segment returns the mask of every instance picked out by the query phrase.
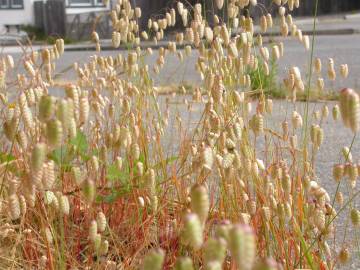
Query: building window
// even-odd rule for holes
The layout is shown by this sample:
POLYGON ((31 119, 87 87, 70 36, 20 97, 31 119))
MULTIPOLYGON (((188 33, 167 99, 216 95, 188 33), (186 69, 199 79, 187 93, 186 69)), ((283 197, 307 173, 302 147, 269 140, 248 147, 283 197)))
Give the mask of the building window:
POLYGON ((0 9, 23 9, 24 7, 23 0, 0 0, 0 9))
POLYGON ((68 0, 68 6, 71 7, 95 7, 99 6, 104 7, 105 5, 103 1, 104 0, 68 0))

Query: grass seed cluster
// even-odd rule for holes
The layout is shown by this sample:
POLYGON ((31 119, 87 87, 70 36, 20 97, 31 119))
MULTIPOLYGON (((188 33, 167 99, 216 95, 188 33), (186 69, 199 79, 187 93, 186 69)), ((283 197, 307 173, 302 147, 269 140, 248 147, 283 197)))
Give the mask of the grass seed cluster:
POLYGON ((326 83, 336 80, 337 72, 343 79, 349 75, 347 64, 338 65, 330 57, 324 65, 321 59, 315 58, 310 68, 310 80, 296 65, 289 67, 285 78, 279 78, 286 89, 289 103, 294 107, 289 118, 275 126, 269 124, 275 104, 267 94, 266 83, 261 79, 270 76, 275 64, 286 52, 282 38, 289 37, 303 43, 305 51, 310 51, 310 37, 302 33, 290 13, 301 5, 300 0, 274 0, 269 14, 264 4, 253 0, 214 0, 215 15, 210 20, 201 3, 191 6, 185 1, 174 2, 164 15, 151 17, 145 30, 140 29, 141 9, 132 5, 129 0, 118 0, 110 14, 113 29, 112 44, 115 49, 126 44, 128 51, 114 56, 102 57, 100 36, 94 31, 90 37, 98 51, 83 64, 74 63, 72 70, 77 78, 73 83, 59 84, 55 77, 56 64, 64 53, 64 43, 62 39, 38 52, 25 52, 17 64, 11 55, 1 55, 0 68, 1 107, 0 204, 0 269, 140 269, 149 270, 172 269, 180 270, 209 269, 339 269, 350 260, 354 250, 348 241, 337 238, 336 223, 339 213, 345 212, 351 222, 348 226, 360 227, 360 213, 352 203, 358 194, 355 189, 360 167, 353 159, 351 151, 352 143, 340 149, 342 154, 330 170, 337 185, 336 193, 331 194, 317 181, 315 156, 326 139, 322 125, 331 112, 334 121, 339 120, 355 135, 359 128, 360 108, 359 95, 349 87, 340 91, 339 102, 330 108, 327 103, 311 116, 309 110, 301 111, 296 102, 299 92, 307 95, 313 86, 320 92, 327 90, 326 83), (203 82, 190 93, 183 87, 162 101, 154 79, 164 68, 168 55, 176 55, 180 62, 196 54, 196 70, 203 82), (185 103, 184 110, 191 112, 197 104, 202 109, 201 116, 192 127, 181 116, 171 110, 171 99, 177 97, 185 103), (141 41, 151 40, 156 43, 163 40, 166 30, 181 28, 167 45, 156 50, 141 47, 141 41), (254 34, 257 26, 262 34, 278 26, 282 36, 272 43, 266 43, 261 34, 254 34), (245 9, 258 9, 262 15, 257 19, 243 15, 245 9), (157 56, 155 65, 146 65, 143 59, 152 54, 157 56), (54 87, 60 87, 64 94, 61 98, 51 94, 54 87), (345 195, 339 189, 341 182, 351 191, 345 195), (175 150, 171 156, 167 148, 169 140, 175 150), (254 88, 254 73, 260 79, 254 88), (259 145, 265 145, 265 151, 259 151, 259 145))

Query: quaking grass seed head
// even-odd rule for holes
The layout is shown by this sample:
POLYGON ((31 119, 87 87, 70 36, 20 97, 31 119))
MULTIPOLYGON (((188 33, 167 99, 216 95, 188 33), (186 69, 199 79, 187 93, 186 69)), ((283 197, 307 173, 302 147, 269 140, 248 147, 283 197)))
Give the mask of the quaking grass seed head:
POLYGON ((215 238, 209 238, 205 244, 203 249, 204 253, 203 257, 206 264, 212 261, 217 261, 221 263, 223 263, 224 260, 226 255, 226 249, 227 245, 226 241, 222 238, 217 239, 215 238))
POLYGON ((21 212, 21 210, 19 198, 17 194, 11 194, 10 196, 9 194, 8 200, 9 212, 11 220, 15 220, 19 218, 20 218, 21 212))
POLYGON ((102 212, 98 212, 96 220, 97 222, 97 227, 99 232, 104 232, 106 228, 107 223, 105 214, 102 212))
POLYGON ((354 133, 359 129, 360 113, 360 103, 359 96, 353 89, 347 88, 345 88, 340 91, 340 110, 344 125, 350 128, 354 133))
POLYGON ((334 179, 338 182, 341 180, 344 175, 344 165, 340 164, 338 164, 333 167, 333 175, 334 179))
POLYGON ((82 188, 82 192, 84 196, 84 197, 88 203, 92 203, 95 198, 96 191, 96 187, 94 181, 90 179, 86 179, 83 183, 82 188))
POLYGON ((203 227, 199 218, 197 214, 190 213, 185 216, 184 225, 184 227, 181 233, 181 240, 184 245, 188 245, 189 246, 195 250, 199 250, 202 245, 203 241, 203 227))
POLYGON ((55 147, 61 144, 63 134, 63 130, 61 122, 58 120, 51 120, 47 122, 46 127, 46 136, 49 146, 54 147, 55 147))
POLYGON ((352 209, 351 209, 350 213, 351 221, 353 225, 358 227, 359 225, 360 227, 360 211, 354 208, 352 209))
POLYGON ((339 262, 343 265, 347 264, 349 261, 351 257, 351 255, 349 249, 345 247, 343 247, 340 251, 338 256, 339 262))
POLYGON ((234 225, 229 234, 229 248, 231 252, 232 257, 234 258, 239 269, 251 269, 255 261, 256 252, 256 248, 255 237, 250 227, 243 225, 234 225))
POLYGON ((179 258, 178 258, 175 264, 175 270, 194 270, 194 268, 193 263, 191 258, 187 257, 181 257, 179 258))
POLYGON ((31 169, 35 172, 39 171, 42 167, 46 157, 46 145, 43 143, 39 143, 37 144, 36 144, 32 151, 31 160, 31 169))
POLYGON ((69 215, 70 211, 70 204, 68 199, 67 196, 63 195, 60 195, 58 199, 59 203, 59 205, 60 213, 64 215, 69 215))
POLYGON ((55 109, 54 104, 54 98, 51 96, 47 95, 43 95, 40 100, 39 107, 39 118, 41 121, 45 121, 49 120, 51 116, 55 109))
POLYGON ((97 232, 98 230, 97 226, 97 222, 94 220, 92 220, 89 227, 89 238, 91 241, 95 241, 96 239, 97 232))
POLYGON ((161 270, 163 266, 165 258, 165 254, 164 250, 160 249, 156 249, 158 250, 153 250, 148 253, 145 258, 143 263, 142 270, 161 270))

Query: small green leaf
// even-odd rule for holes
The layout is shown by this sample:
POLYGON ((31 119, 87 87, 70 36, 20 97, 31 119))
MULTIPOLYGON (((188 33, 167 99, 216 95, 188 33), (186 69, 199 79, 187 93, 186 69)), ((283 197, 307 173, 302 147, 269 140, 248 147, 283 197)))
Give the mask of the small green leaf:
POLYGON ((15 160, 15 157, 13 155, 6 153, 0 153, 0 163, 4 163, 9 162, 15 160))
POLYGON ((79 131, 76 137, 70 140, 70 144, 75 145, 80 154, 85 154, 88 149, 88 145, 85 134, 84 133, 79 131))
POLYGON ((68 154, 67 147, 65 146, 58 148, 54 150, 49 154, 49 158, 54 161, 57 165, 60 165, 65 162, 64 161, 65 158, 68 154))
POLYGON ((113 164, 108 167, 107 172, 106 178, 111 181, 114 181, 121 178, 122 174, 123 173, 119 170, 118 169, 115 164, 113 164))

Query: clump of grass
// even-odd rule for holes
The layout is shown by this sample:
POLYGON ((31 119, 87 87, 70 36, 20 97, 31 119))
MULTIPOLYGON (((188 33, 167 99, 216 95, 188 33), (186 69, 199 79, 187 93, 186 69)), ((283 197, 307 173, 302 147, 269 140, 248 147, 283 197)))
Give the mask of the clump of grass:
MULTIPOLYGON (((0 268, 73 269, 220 269, 332 269, 340 267, 350 260, 353 250, 345 235, 343 241, 339 240, 335 224, 340 214, 347 211, 353 227, 359 225, 359 213, 353 202, 360 192, 354 189, 360 170, 352 156, 352 147, 359 127, 360 107, 359 95, 353 90, 345 89, 340 92, 340 103, 331 109, 334 120, 341 118, 354 135, 332 168, 337 190, 332 195, 317 180, 316 156, 326 139, 322 124, 329 116, 328 103, 311 118, 299 111, 296 101, 304 95, 309 99, 300 69, 295 66, 289 67, 283 86, 293 113, 277 126, 270 125, 274 105, 267 92, 275 91, 276 62, 285 53, 281 41, 266 47, 261 43, 261 35, 254 44, 254 24, 251 17, 242 16, 240 11, 249 6, 264 7, 256 1, 216 1, 216 7, 227 14, 227 24, 215 16, 213 29, 206 22, 202 5, 191 6, 178 1, 163 17, 149 20, 147 32, 141 34, 143 39, 153 38, 155 42, 163 38, 165 30, 175 25, 178 12, 186 31, 176 34, 176 41, 170 41, 167 48, 159 48, 155 65, 149 66, 142 60, 154 51, 140 48, 140 33, 137 22, 142 11, 123 0, 114 7, 111 17, 114 28, 113 44, 116 49, 122 42, 129 45, 129 53, 106 57, 101 55, 101 41, 95 31, 90 35, 98 51, 85 63, 72 65, 77 80, 64 84, 54 80, 56 63, 64 53, 64 40, 58 38, 53 45, 38 52, 26 52, 19 62, 23 67, 13 82, 8 79, 12 72, 17 72, 13 58, 9 55, 1 57, 1 120, 2 128, 0 162, 0 268), (196 68, 204 82, 189 95, 185 86, 163 98, 152 78, 162 71, 168 54, 176 55, 181 62, 196 49, 198 53, 196 68), (172 110, 171 98, 184 102, 183 111, 172 110), (62 87, 65 96, 58 97, 51 94, 53 87, 62 87), (176 46, 185 40, 193 45, 179 51, 176 46), (201 112, 198 117, 192 118, 195 105, 201 112), (341 192, 340 183, 350 190, 347 195, 341 192), (238 35, 231 36, 232 29, 240 30, 238 35)), ((276 0, 273 5, 279 9, 279 23, 283 37, 290 34, 304 44, 304 50, 309 49, 309 40, 294 23, 289 14, 300 2, 290 0, 285 3, 276 0)), ((321 60, 315 62, 316 80, 310 75, 308 89, 316 81, 319 91, 325 91, 325 80, 321 76, 321 60)), ((264 33, 273 26, 272 15, 266 12, 261 20, 261 28, 264 33)), ((329 81, 337 78, 335 60, 329 59, 327 70, 329 81)), ((347 77, 347 66, 341 66, 341 76, 347 77)))
MULTIPOLYGON (((58 37, 46 35, 43 29, 36 27, 32 25, 23 25, 20 29, 24 31, 28 34, 28 38, 34 43, 45 42, 52 45, 55 44, 56 40, 60 38, 58 37)), ((62 40, 64 40, 65 44, 70 44, 74 42, 72 39, 66 37, 62 40)))

